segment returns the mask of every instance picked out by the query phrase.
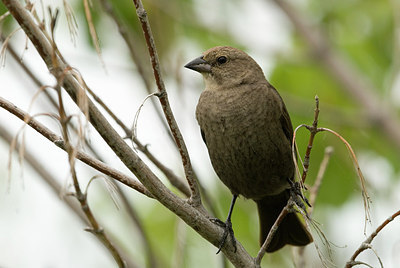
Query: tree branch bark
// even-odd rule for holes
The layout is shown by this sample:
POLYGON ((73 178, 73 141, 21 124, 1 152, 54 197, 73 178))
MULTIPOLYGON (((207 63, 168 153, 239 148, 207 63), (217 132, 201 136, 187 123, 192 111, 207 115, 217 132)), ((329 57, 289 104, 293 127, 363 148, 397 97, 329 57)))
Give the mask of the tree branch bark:
MULTIPOLYGON (((150 197, 152 197, 151 193, 142 185, 140 183, 115 169, 81 151, 77 151, 76 158, 95 169, 115 179, 133 189, 137 190, 137 191, 150 197)), ((65 151, 64 140, 59 136, 51 131, 46 127, 36 120, 31 117, 31 116, 8 101, 1 97, 0 98, 0 107, 8 111, 29 125, 35 130, 50 141, 65 151)))
POLYGON ((142 4, 141 0, 133 0, 136 10, 137 15, 141 24, 144 35, 149 52, 155 80, 158 90, 158 96, 166 119, 180 153, 187 181, 191 190, 190 202, 195 206, 201 206, 201 197, 198 184, 194 176, 189 155, 181 133, 172 112, 169 102, 166 89, 163 81, 157 52, 149 22, 147 17, 147 13, 142 4))

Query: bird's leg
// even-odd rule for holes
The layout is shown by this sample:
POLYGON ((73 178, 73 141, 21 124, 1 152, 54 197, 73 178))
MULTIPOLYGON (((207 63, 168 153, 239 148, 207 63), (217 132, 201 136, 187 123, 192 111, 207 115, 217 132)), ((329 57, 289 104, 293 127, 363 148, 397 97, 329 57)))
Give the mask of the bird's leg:
POLYGON ((234 232, 232 227, 231 218, 235 202, 238 196, 239 195, 233 195, 232 201, 231 202, 229 211, 228 216, 225 222, 220 221, 222 220, 216 219, 211 219, 213 222, 223 227, 224 228, 224 232, 221 240, 219 246, 218 250, 216 254, 218 254, 221 250, 225 243, 228 236, 229 235, 231 236, 234 249, 234 253, 237 250, 236 245, 236 241, 234 236, 234 232))

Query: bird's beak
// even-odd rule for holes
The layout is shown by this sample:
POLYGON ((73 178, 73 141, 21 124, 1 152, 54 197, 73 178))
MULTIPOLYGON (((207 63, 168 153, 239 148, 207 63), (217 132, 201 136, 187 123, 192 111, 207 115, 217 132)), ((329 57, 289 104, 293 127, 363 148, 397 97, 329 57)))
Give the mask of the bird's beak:
POLYGON ((208 62, 203 59, 203 56, 201 56, 191 61, 184 66, 186 68, 191 69, 200 73, 210 73, 211 71, 211 66, 208 62))

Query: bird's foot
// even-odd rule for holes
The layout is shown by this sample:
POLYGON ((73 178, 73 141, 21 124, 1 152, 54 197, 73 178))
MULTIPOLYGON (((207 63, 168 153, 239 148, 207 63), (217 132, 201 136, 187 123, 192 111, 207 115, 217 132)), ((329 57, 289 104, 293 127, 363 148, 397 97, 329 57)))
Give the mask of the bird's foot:
POLYGON ((290 180, 288 180, 290 185, 290 195, 291 195, 293 200, 299 208, 300 207, 305 213, 306 211, 306 206, 303 204, 306 203, 310 208, 311 206, 311 205, 308 200, 303 194, 301 190, 301 186, 299 182, 294 182, 290 180))
POLYGON ((219 226, 223 227, 224 228, 224 232, 221 240, 219 244, 218 251, 215 253, 217 254, 219 253, 226 242, 228 235, 230 235, 232 240, 232 244, 234 248, 234 252, 236 252, 237 249, 236 244, 236 240, 234 236, 234 232, 232 226, 232 224, 230 220, 228 220, 225 222, 224 222, 217 218, 212 218, 211 221, 219 226))

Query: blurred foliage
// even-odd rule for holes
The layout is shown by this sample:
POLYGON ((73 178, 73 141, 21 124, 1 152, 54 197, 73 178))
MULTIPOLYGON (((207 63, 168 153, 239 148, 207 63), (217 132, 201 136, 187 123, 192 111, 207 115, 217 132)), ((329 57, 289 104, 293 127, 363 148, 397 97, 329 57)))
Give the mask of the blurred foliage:
MULTIPOLYGON (((356 152, 371 151, 386 158, 392 162, 394 168, 398 170, 398 150, 378 129, 374 129, 364 116, 361 109, 350 96, 345 93, 327 71, 318 64, 309 54, 307 47, 298 35, 293 33, 293 50, 277 59, 276 66, 270 78, 271 81, 283 94, 293 94, 291 102, 296 102, 295 98, 309 99, 308 107, 313 106, 312 95, 319 95, 321 109, 319 125, 332 129, 339 133, 350 142, 356 152)), ((366 1, 309 1, 306 11, 310 17, 317 19, 316 23, 330 40, 331 44, 340 54, 345 55, 351 64, 379 90, 378 94, 384 99, 387 95, 391 86, 387 81, 391 81, 393 58, 393 22, 392 7, 386 2, 370 0, 366 1)), ((318 134, 312 153, 309 180, 315 178, 319 163, 322 158, 324 147, 330 144, 334 145, 335 152, 327 172, 318 198, 318 202, 330 204, 344 204, 357 187, 357 179, 347 151, 336 139, 328 134, 318 134)), ((307 119, 303 116, 299 118, 295 109, 306 109, 297 106, 293 103, 287 103, 294 125, 305 123, 312 124, 312 115, 311 108, 307 119)), ((300 149, 306 146, 307 137, 299 137, 298 142, 300 149)))
MULTIPOLYGON (((277 56, 274 69, 268 79, 278 89, 285 101, 295 127, 300 124, 311 124, 314 116, 314 96, 318 94, 320 101, 320 116, 319 125, 335 130, 348 140, 357 153, 366 151, 382 156, 390 161, 395 170, 399 171, 399 152, 383 134, 364 117, 364 112, 355 101, 342 90, 340 85, 310 54, 302 39, 294 31, 291 36, 291 45, 289 50, 277 56)), ((383 99, 387 98, 393 81, 394 10, 389 1, 363 0, 346 0, 332 1, 306 0, 299 9, 324 31, 334 49, 346 57, 351 64, 378 89, 378 94, 383 99)), ((226 29, 229 25, 229 21, 224 21, 224 5, 231 5, 232 9, 238 1, 232 2, 216 1, 223 24, 210 27, 203 24, 196 12, 197 1, 177 0, 143 0, 148 14, 160 58, 167 59, 170 54, 175 55, 178 42, 185 42, 206 48, 222 44, 243 47, 247 46, 233 38, 226 29)), ((335 137, 328 133, 319 133, 316 137, 311 156, 311 165, 307 181, 310 185, 315 178, 326 146, 333 145, 335 151, 326 173, 316 205, 342 205, 356 192, 361 197, 358 179, 348 152, 344 145, 335 137)), ((151 238, 151 243, 160 255, 160 262, 166 267, 173 262, 174 248, 177 238, 175 234, 178 219, 160 205, 156 205, 149 211, 139 213, 151 238)), ((251 254, 255 255, 258 249, 258 219, 254 203, 241 199, 237 204, 233 219, 236 236, 251 254)), ((142 62, 148 64, 148 57, 141 29, 131 0, 108 0, 121 23, 125 26, 131 39, 142 58, 142 62)), ((107 23, 114 24, 102 9, 100 1, 93 1, 92 12, 93 20, 101 40, 112 35, 109 39, 118 38, 118 32, 102 32, 102 24, 107 23)), ((219 218, 225 218, 228 210, 231 197, 229 191, 219 182, 217 189, 207 189, 220 212, 219 218)), ((302 158, 308 142, 308 131, 302 129, 298 132, 297 141, 302 158)), ((284 254, 290 254, 287 248, 281 253, 266 257, 268 264, 282 263, 284 254)), ((82 1, 74 1, 73 6, 77 17, 84 22, 85 14, 82 1)), ((91 43, 91 38, 87 29, 86 39, 91 43)), ((0 3, 1 15, 5 12, 4 6, 0 3)), ((262 34, 265 29, 251 29, 262 34)), ((199 12, 207 17, 207 9, 199 12)), ((165 59, 164 65, 171 64, 165 59)), ((246 20, 241 17, 236 20, 246 20)), ((215 248, 210 245, 211 251, 215 248)))

